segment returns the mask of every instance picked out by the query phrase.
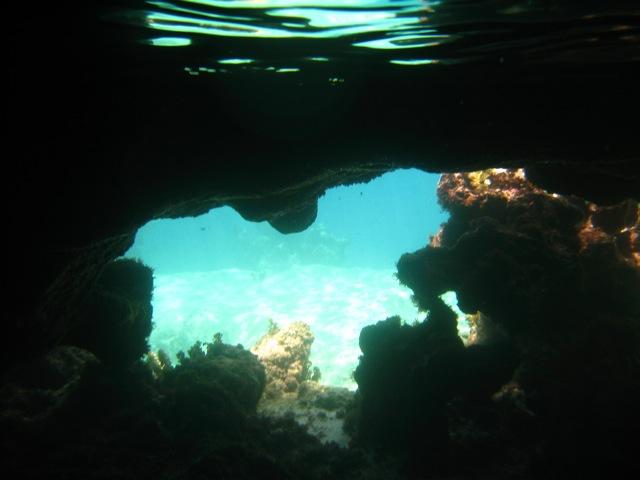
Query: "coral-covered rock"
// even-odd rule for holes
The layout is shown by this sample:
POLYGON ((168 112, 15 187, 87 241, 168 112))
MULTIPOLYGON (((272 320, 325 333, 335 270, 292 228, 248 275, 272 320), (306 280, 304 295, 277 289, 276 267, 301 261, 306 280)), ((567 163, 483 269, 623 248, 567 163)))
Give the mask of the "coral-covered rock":
MULTIPOLYGON (((538 459, 528 458, 538 472, 562 471, 569 474, 583 468, 602 471, 622 458, 628 461, 631 457, 623 439, 631 435, 630 425, 637 425, 640 419, 632 404, 640 402, 640 294, 640 277, 638 241, 638 203, 632 200, 603 208, 575 197, 565 197, 547 192, 529 183, 522 171, 494 170, 443 175, 438 187, 439 200, 452 216, 428 247, 403 256, 398 263, 398 279, 414 290, 414 298, 423 309, 432 309, 437 296, 449 290, 456 291, 461 310, 479 319, 480 346, 501 345, 500 339, 507 337, 517 347, 521 361, 513 382, 527 408, 538 418, 542 439, 536 448, 541 453, 538 459)), ((510 370, 493 356, 469 347, 468 355, 482 354, 467 365, 490 362, 498 369, 510 370)), ((478 390, 495 388, 494 380, 475 375, 478 390)), ((514 358, 505 352, 504 361, 514 358)))
POLYGON ((320 373, 317 367, 312 370, 309 358, 314 337, 308 324, 301 322, 295 322, 282 328, 271 322, 269 331, 260 339, 252 349, 265 367, 267 375, 267 384, 264 395, 259 404, 259 414, 272 419, 292 419, 308 433, 317 438, 323 443, 334 443, 345 448, 350 440, 344 431, 343 426, 347 410, 353 399, 353 393, 347 389, 318 384, 320 373))
POLYGON ((640 269, 640 203, 634 200, 627 200, 616 205, 603 207, 590 203, 588 209, 589 217, 580 232, 580 238, 584 249, 595 243, 615 243, 618 251, 625 258, 633 262, 640 269))
POLYGON ((138 261, 123 259, 108 264, 94 287, 90 291, 83 308, 76 316, 73 324, 65 337, 68 343, 90 350, 106 365, 118 367, 126 367, 142 357, 149 349, 147 341, 152 329, 152 308, 151 301, 153 289, 153 274, 151 269, 138 261))
POLYGON ((251 350, 265 367, 267 378, 267 384, 265 392, 265 396, 273 398, 289 394, 295 395, 301 383, 312 377, 311 364, 309 358, 314 337, 309 326, 303 322, 295 322, 285 327, 280 328, 272 322, 269 330, 256 344, 251 350))
MULTIPOLYGON (((615 236, 593 225, 591 218, 597 207, 575 198, 566 198, 545 192, 526 181, 521 171, 493 171, 443 175, 438 190, 440 202, 452 215, 438 236, 438 242, 412 254, 405 254, 398 263, 398 278, 413 289, 416 301, 422 308, 429 309, 431 299, 449 290, 456 291, 461 309, 470 314, 480 311, 512 333, 554 318, 553 324, 543 328, 547 332, 572 329, 579 310, 586 314, 616 306, 621 293, 634 291, 639 282, 634 254, 619 248, 615 236), (607 289, 603 284, 597 296, 583 288, 606 277, 614 283, 607 289), (595 255, 599 257, 598 263, 589 259, 595 255), (594 253, 608 247, 608 253, 594 253), (605 264, 610 274, 601 271, 605 264), (619 273, 611 276, 611 269, 619 273)), ((626 214, 622 228, 631 238, 637 228, 627 224, 638 221, 633 214, 626 214)), ((640 311, 638 296, 631 295, 630 313, 640 311)), ((625 212, 633 209, 627 206, 625 212)))
POLYGON ((264 368, 255 355, 240 346, 232 346, 222 343, 219 337, 212 343, 202 345, 198 342, 189 350, 188 355, 179 355, 180 363, 173 369, 166 371, 162 377, 160 387, 166 396, 164 407, 167 425, 181 438, 217 431, 231 432, 244 424, 248 415, 255 413, 256 407, 264 389, 266 379, 264 368))

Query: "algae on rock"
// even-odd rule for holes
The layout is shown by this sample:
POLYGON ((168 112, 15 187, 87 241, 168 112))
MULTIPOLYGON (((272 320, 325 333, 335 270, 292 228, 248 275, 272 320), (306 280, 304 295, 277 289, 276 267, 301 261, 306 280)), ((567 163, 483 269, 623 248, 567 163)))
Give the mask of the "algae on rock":
POLYGON ((302 382, 311 378, 312 374, 311 363, 309 359, 314 336, 308 324, 301 322, 295 322, 285 328, 279 328, 272 320, 268 332, 259 340, 251 350, 259 359, 265 367, 267 378, 265 396, 275 398, 288 394, 295 394, 302 382))

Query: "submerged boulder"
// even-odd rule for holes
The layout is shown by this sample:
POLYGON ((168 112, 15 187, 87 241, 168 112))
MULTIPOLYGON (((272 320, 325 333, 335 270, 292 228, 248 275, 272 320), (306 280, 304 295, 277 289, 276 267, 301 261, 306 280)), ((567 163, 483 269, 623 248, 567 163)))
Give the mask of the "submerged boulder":
POLYGON ((160 379, 160 389, 165 396, 164 404, 165 420, 170 429, 181 438, 219 432, 230 433, 244 425, 248 416, 256 412, 256 407, 264 389, 266 380, 264 368, 255 355, 241 347, 224 344, 219 336, 213 342, 202 345, 198 342, 185 354, 179 355, 179 363, 174 369, 168 369, 160 379))

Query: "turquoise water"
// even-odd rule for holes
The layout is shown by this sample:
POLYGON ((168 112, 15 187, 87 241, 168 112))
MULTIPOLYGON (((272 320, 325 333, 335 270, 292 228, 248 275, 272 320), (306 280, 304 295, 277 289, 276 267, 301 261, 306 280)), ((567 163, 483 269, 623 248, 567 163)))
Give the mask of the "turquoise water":
MULTIPOLYGON (((134 244, 126 256, 140 259, 155 270, 154 329, 150 338, 151 349, 162 348, 174 357, 178 351, 187 349, 197 340, 210 341, 214 333, 221 332, 225 342, 251 347, 266 331, 270 319, 283 326, 295 321, 306 321, 316 337, 312 350, 312 363, 321 369, 323 383, 354 388, 351 375, 359 357, 358 338, 361 327, 398 314, 409 324, 424 317, 411 302, 411 291, 400 285, 395 277, 395 263, 401 254, 423 248, 447 217, 437 204, 435 193, 439 176, 415 170, 397 170, 367 183, 330 189, 320 200, 317 221, 307 230, 297 234, 282 235, 266 223, 250 223, 229 207, 215 209, 200 217, 153 221, 139 230, 134 244)), ((454 303, 456 298, 449 296, 449 302, 454 303)))

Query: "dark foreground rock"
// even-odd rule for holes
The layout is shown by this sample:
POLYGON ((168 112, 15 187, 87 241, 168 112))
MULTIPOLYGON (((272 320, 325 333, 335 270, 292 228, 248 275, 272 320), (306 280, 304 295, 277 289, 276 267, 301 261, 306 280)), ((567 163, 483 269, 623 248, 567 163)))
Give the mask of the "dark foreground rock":
POLYGON ((256 407, 264 385, 264 369, 255 356, 241 348, 213 342, 206 351, 197 343, 176 367, 167 366, 158 378, 145 364, 137 363, 126 370, 106 367, 90 353, 75 347, 62 347, 6 379, 0 392, 0 472, 5 479, 128 479, 135 478, 248 480, 252 479, 303 480, 366 478, 378 479, 395 478, 393 470, 374 464, 360 450, 346 450, 331 442, 323 442, 311 435, 293 418, 285 416, 258 416, 256 407))
MULTIPOLYGON (((360 336, 360 346, 363 353, 354 375, 358 388, 353 419, 356 443, 361 444, 384 456, 389 455, 400 460, 407 476, 466 471, 455 464, 455 459, 460 456, 460 444, 455 437, 456 423, 462 418, 470 425, 474 416, 452 414, 451 400, 456 399, 463 405, 486 404, 497 390, 511 379, 518 362, 517 352, 510 344, 476 345, 466 348, 457 333, 456 315, 440 300, 434 303, 425 322, 411 326, 401 324, 400 317, 393 317, 363 329, 360 336)), ((486 465, 475 463, 474 469, 481 469, 486 465)), ((478 429, 467 427, 475 433, 478 429)))
MULTIPOLYGON (((636 406, 640 399, 640 295, 640 272, 638 260, 638 202, 628 200, 616 206, 602 207, 575 197, 565 197, 548 193, 528 182, 522 171, 493 170, 443 175, 438 188, 439 200, 452 216, 428 247, 402 257, 398 264, 398 278, 413 289, 416 302, 424 309, 438 308, 438 294, 456 290, 461 310, 494 326, 484 329, 484 344, 496 343, 506 335, 521 357, 509 389, 501 395, 501 401, 511 403, 510 409, 522 417, 530 416, 529 432, 516 430, 521 422, 508 420, 501 434, 526 441, 519 452, 529 474, 544 476, 575 476, 597 471, 601 476, 636 466, 628 442, 640 422, 636 406)), ((473 367, 492 360, 479 357, 472 362, 473 367)), ((488 390, 491 383, 485 378, 479 386, 488 390)))

